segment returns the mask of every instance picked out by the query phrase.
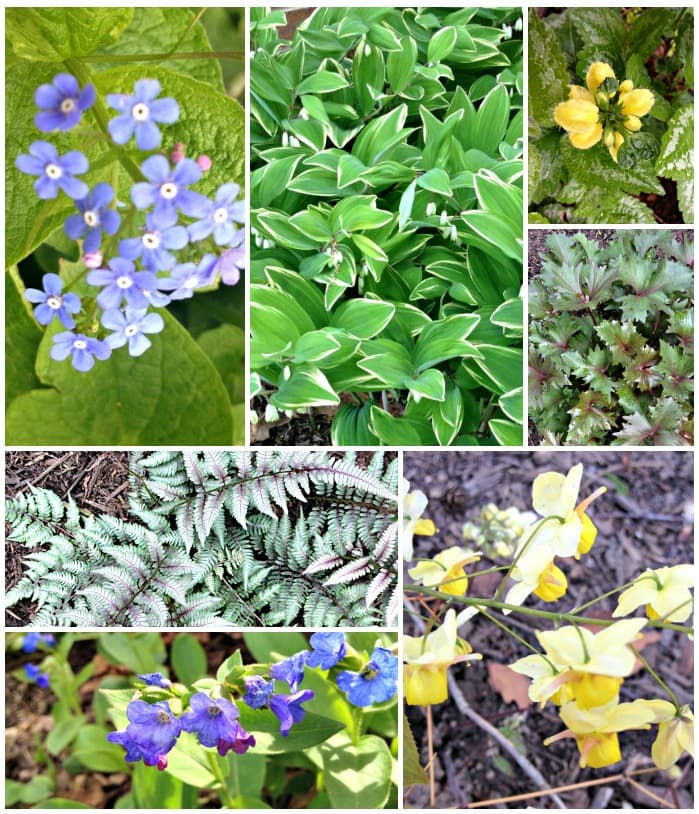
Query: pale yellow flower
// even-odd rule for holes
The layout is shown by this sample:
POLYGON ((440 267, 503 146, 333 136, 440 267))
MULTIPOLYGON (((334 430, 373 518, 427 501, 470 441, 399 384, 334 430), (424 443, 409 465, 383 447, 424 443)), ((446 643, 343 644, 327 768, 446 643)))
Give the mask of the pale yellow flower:
POLYGON ((436 533, 437 530, 433 521, 429 519, 420 517, 427 507, 428 499, 420 490, 409 491, 410 485, 408 481, 403 480, 403 519, 402 540, 404 560, 408 561, 413 558, 413 538, 415 534, 428 536, 436 533))
POLYGON ((435 588, 439 587, 440 591, 457 596, 463 596, 466 592, 468 585, 468 578, 463 566, 480 560, 480 555, 466 548, 454 546, 436 554, 431 560, 421 561, 413 568, 408 571, 409 576, 416 582, 420 583, 427 587, 435 588))
POLYGON ((680 623, 686 621, 692 613, 693 599, 690 589, 694 583, 694 567, 688 563, 674 566, 667 566, 654 570, 649 569, 639 576, 630 587, 620 594, 617 606, 612 615, 615 617, 627 615, 644 604, 646 615, 651 619, 662 619, 669 622, 680 623))
POLYGON ((652 758, 657 767, 663 769, 668 769, 676 763, 681 755, 685 751, 694 757, 694 718, 692 710, 687 704, 678 710, 672 703, 659 699, 646 702, 655 714, 655 721, 659 724, 657 737, 652 746, 652 758))

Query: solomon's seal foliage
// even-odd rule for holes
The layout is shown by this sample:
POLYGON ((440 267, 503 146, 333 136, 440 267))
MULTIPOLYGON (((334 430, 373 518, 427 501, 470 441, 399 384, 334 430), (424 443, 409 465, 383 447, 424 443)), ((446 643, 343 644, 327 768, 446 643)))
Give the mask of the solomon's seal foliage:
POLYGON ((26 572, 6 597, 8 607, 27 597, 39 603, 33 625, 265 625, 302 623, 309 626, 391 624, 396 614, 397 462, 375 453, 366 469, 357 466, 353 453, 340 458, 314 452, 187 452, 133 453, 130 498, 133 522, 82 513, 70 498, 66 506, 54 492, 35 488, 6 503, 6 518, 12 529, 10 538, 34 549, 24 558, 26 572))

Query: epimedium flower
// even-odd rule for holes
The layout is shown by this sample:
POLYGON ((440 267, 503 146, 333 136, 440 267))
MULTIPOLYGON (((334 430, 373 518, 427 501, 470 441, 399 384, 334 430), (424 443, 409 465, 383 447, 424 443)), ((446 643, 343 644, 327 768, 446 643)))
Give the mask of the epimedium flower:
POLYGON ((108 263, 108 268, 102 268, 93 270, 88 274, 86 279, 89 284, 102 288, 96 299, 98 304, 105 309, 119 308, 123 299, 130 308, 147 308, 150 303, 147 297, 143 294, 143 289, 153 290, 158 288, 158 282, 153 274, 149 272, 138 272, 131 261, 120 257, 114 257, 108 263))
POLYGON ((343 633, 327 632, 315 632, 310 638, 310 643, 313 650, 307 655, 306 664, 311 667, 319 667, 324 670, 330 669, 343 659, 347 651, 347 647, 343 633))
POLYGON ((382 647, 375 647, 368 662, 360 672, 342 671, 337 675, 336 682, 339 689, 346 693, 351 704, 360 707, 369 706, 375 703, 382 703, 391 699, 396 694, 398 669, 398 658, 389 650, 382 647))
POLYGON ((547 745, 569 737, 575 738, 580 754, 580 767, 602 768, 622 760, 618 736, 619 732, 631 729, 648 729, 655 715, 645 699, 638 699, 634 702, 618 704, 613 703, 593 709, 581 709, 574 701, 564 705, 559 711, 561 718, 568 728, 564 731, 545 740, 543 745, 547 745))
POLYGON ((88 372, 94 365, 94 359, 105 360, 111 355, 111 349, 105 341, 70 331, 57 333, 53 339, 54 343, 50 351, 51 358, 57 361, 63 361, 70 356, 73 368, 81 372, 88 372))
POLYGON ((16 165, 23 173, 39 176, 33 187, 40 199, 49 199, 56 198, 60 189, 67 195, 75 200, 83 198, 88 194, 89 188, 84 182, 74 177, 83 173, 89 169, 89 163, 84 154, 76 150, 66 153, 62 156, 58 155, 56 148, 51 143, 44 141, 34 141, 29 148, 29 155, 23 154, 16 159, 16 165))
POLYGON ((38 129, 44 132, 58 131, 66 131, 78 124, 84 111, 93 106, 95 99, 95 89, 92 84, 88 84, 81 90, 77 80, 72 74, 60 73, 55 76, 52 82, 40 85, 35 92, 34 99, 36 104, 40 111, 35 118, 35 124, 38 129))
POLYGON ((147 181, 134 184, 131 189, 131 200, 138 209, 147 209, 153 205, 152 224, 159 229, 165 229, 177 223, 178 211, 190 217, 204 217, 210 202, 205 196, 188 189, 188 185, 195 183, 201 178, 202 170, 192 159, 183 158, 172 169, 165 156, 155 155, 146 159, 140 166, 147 181))
POLYGON ((239 201, 240 185, 230 182, 218 187, 214 201, 208 201, 208 210, 203 218, 188 226, 189 237, 193 241, 200 241, 212 234, 217 245, 222 246, 230 244, 237 230, 236 224, 244 224, 245 216, 245 201, 239 201))
POLYGON ((292 693, 295 693, 304 676, 304 670, 309 651, 301 651, 280 662, 271 665, 270 669, 270 673, 273 678, 287 683, 292 693))
POLYGON ((230 749, 240 755, 256 744, 254 737, 245 731, 238 721, 239 712, 235 704, 224 698, 213 699, 205 693, 200 692, 193 695, 189 700, 190 711, 185 713, 180 720, 184 731, 196 733, 199 744, 208 747, 217 747, 220 754, 225 755, 230 749))
POLYGON ((83 252, 92 254, 100 248, 102 239, 102 232, 110 236, 116 233, 120 224, 120 216, 117 211, 108 205, 114 200, 114 190, 108 183, 100 182, 83 198, 75 202, 80 214, 70 216, 65 220, 64 229, 69 238, 76 240, 84 236, 83 245, 83 252))
POLYGON ((268 707, 280 721, 280 735, 287 737, 293 724, 298 723, 304 719, 306 710, 301 705, 310 700, 315 696, 313 690, 302 690, 289 695, 273 695, 269 700, 268 707))
POLYGON ((160 82, 154 79, 142 79, 135 83, 133 94, 108 94, 106 99, 109 106, 121 114, 111 120, 108 125, 109 132, 115 142, 121 145, 126 144, 135 133, 137 147, 142 150, 154 150, 161 144, 162 136, 157 124, 172 124, 179 119, 179 106, 173 98, 157 98, 161 90, 160 82))
POLYGON ((441 625, 424 637, 403 636, 404 669, 404 691, 407 705, 425 705, 442 703, 448 699, 447 669, 452 665, 464 661, 482 658, 479 654, 472 654, 472 648, 468 643, 457 635, 457 623, 455 611, 449 608, 441 625))
POLYGON ((654 714, 654 722, 658 723, 658 734, 652 746, 651 754, 654 762, 658 768, 667 770, 674 765, 685 751, 694 757, 694 715, 688 704, 678 709, 672 703, 659 699, 655 699, 646 702, 654 714))
POLYGON ((175 249, 181 249, 189 243, 186 227, 177 225, 160 230, 156 227, 151 216, 147 215, 145 231, 138 237, 121 240, 119 244, 119 253, 121 257, 133 261, 140 258, 143 266, 151 272, 164 271, 169 271, 176 265, 176 257, 168 250, 175 249))
POLYGON ((410 491, 410 485, 407 480, 403 480, 403 556, 406 561, 413 559, 413 536, 417 534, 427 536, 435 534, 437 530, 433 521, 421 516, 427 507, 428 500, 424 493, 418 490, 410 491))
POLYGON ((70 292, 63 294, 63 282, 58 274, 49 273, 42 276, 43 290, 29 288, 25 290, 24 296, 29 302, 37 304, 33 314, 38 322, 43 325, 48 325, 56 316, 65 328, 72 329, 76 323, 71 315, 80 312, 81 302, 77 295, 70 292))
POLYGON ((134 357, 140 356, 151 346, 152 342, 145 334, 162 332, 164 325, 163 318, 158 314, 146 310, 127 307, 124 311, 117 309, 109 309, 104 312, 101 318, 101 324, 106 328, 114 332, 105 336, 105 341, 112 350, 127 345, 129 354, 134 357))
POLYGON ((127 710, 129 724, 124 731, 111 732, 107 736, 108 741, 121 745, 126 751, 125 758, 127 762, 136 762, 142 760, 147 766, 157 766, 160 771, 167 767, 167 754, 174 746, 182 730, 181 721, 174 715, 167 702, 163 701, 150 704, 138 699, 129 703, 127 710))
POLYGON ((534 678, 529 693, 530 698, 543 704, 565 685, 565 693, 557 699, 574 698, 579 707, 586 709, 608 704, 616 698, 623 679, 632 674, 636 657, 630 646, 638 637, 646 619, 633 619, 617 622, 596 633, 571 625, 554 630, 537 632, 537 637, 547 657, 536 654, 519 659, 509 667, 514 671, 534 678))
POLYGON ((627 615, 644 604, 647 617, 651 619, 663 619, 668 622, 679 623, 686 621, 693 611, 693 598, 690 590, 694 583, 694 566, 687 564, 681 564, 676 566, 667 566, 654 570, 648 569, 636 579, 632 585, 620 594, 617 606, 612 615, 615 617, 627 615))
POLYGON ((569 99, 558 104, 554 111, 554 118, 557 124, 566 130, 573 146, 579 149, 589 149, 603 140, 614 162, 618 161, 618 151, 626 137, 642 128, 641 118, 649 112, 654 102, 653 92, 646 89, 634 89, 632 80, 617 81, 613 69, 607 63, 596 61, 589 66, 586 76, 586 88, 576 85, 569 85, 569 99))
POLYGON ((480 555, 465 548, 453 546, 438 553, 431 559, 420 562, 413 568, 408 571, 409 576, 416 582, 420 583, 427 587, 438 588, 442 592, 457 596, 463 596, 466 592, 468 585, 468 578, 464 569, 465 565, 475 562, 480 559, 480 555))
MULTIPOLYGON (((509 604, 521 605, 529 595, 533 594, 544 601, 555 601, 565 595, 567 588, 567 578, 560 568, 554 564, 554 556, 545 544, 538 544, 531 543, 517 558, 514 566, 510 573, 510 577, 514 583, 506 595, 505 602, 509 604)), ((527 543, 525 536, 520 548, 527 543)), ((503 613, 509 614, 511 610, 507 609, 503 613)))

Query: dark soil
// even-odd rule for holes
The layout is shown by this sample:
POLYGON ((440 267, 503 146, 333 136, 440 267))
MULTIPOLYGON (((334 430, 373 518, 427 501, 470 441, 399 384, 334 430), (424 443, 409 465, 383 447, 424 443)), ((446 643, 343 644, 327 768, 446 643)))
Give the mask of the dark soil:
MULTIPOLYGON (((546 609, 569 609, 627 581, 645 569, 693 561, 693 461, 691 452, 544 451, 500 452, 405 453, 404 474, 413 489, 421 489, 430 499, 425 515, 433 519, 439 530, 435 537, 415 537, 415 557, 431 556, 443 548, 464 543, 461 531, 464 521, 477 519, 481 506, 492 501, 502 508, 514 505, 522 511, 530 508, 531 484, 538 473, 553 470, 564 472, 578 461, 585 465, 581 498, 605 484, 609 490, 592 505, 589 512, 600 532, 594 547, 580 561, 564 560, 560 563, 570 582, 567 596, 555 605, 539 604, 546 609)), ((506 703, 490 683, 487 663, 507 664, 526 654, 525 648, 482 617, 477 617, 459 630, 484 660, 449 668, 469 704, 480 716, 523 745, 526 756, 552 787, 612 776, 627 769, 651 767, 650 749, 656 730, 621 733, 623 762, 603 769, 580 769, 575 743, 569 739, 544 747, 542 740, 564 729, 552 704, 540 711, 534 704, 521 711, 515 703, 506 703)), ((436 762, 437 808, 464 808, 470 803, 537 791, 536 786, 480 727, 461 715, 452 700, 433 707, 436 762)), ((643 654, 684 703, 690 703, 693 695, 693 647, 686 637, 668 630, 646 645, 643 654)), ((568 808, 656 808, 660 805, 635 785, 620 780, 559 794, 568 808)), ((679 761, 680 774, 673 782, 665 771, 639 776, 634 780, 675 807, 693 809, 692 762, 685 754, 679 761)), ((648 672, 643 668, 624 682, 621 701, 665 696, 648 672)), ((427 761, 425 717, 421 708, 407 708, 423 761, 427 761)), ((533 617, 510 615, 507 621, 519 635, 535 642, 533 617)), ((427 785, 406 789, 406 806, 418 808, 430 806, 427 785)), ((550 797, 544 796, 508 804, 512 807, 553 808, 550 797)), ((491 596, 496 586, 477 576, 470 585, 475 595, 491 596)), ((585 612, 609 619, 616 602, 608 598, 585 612)), ((420 633, 408 613, 404 619, 406 633, 420 633)), ((500 803, 485 808, 501 808, 509 805, 500 803)))
POLYGON ((251 443, 255 446, 331 446, 331 436, 332 414, 328 413, 328 408, 311 408, 307 413, 291 417, 281 416, 278 422, 268 423, 264 421, 266 399, 258 396, 253 401, 252 409, 256 413, 258 420, 256 424, 251 425, 251 443))

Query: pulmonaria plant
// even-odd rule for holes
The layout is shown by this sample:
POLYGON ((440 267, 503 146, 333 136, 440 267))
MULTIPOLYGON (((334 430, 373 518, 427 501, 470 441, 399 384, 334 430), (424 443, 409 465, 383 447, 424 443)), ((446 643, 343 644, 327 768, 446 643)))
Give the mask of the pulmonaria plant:
MULTIPOLYGON (((50 357, 58 362, 70 358, 73 368, 84 373, 122 346, 133 356, 141 356, 152 344, 147 335, 163 331, 163 318, 152 310, 165 307, 173 300, 191 297, 195 291, 219 284, 236 285, 244 265, 245 213, 237 183, 222 183, 212 200, 192 188, 212 165, 208 156, 185 158, 184 145, 174 143, 171 149, 162 149, 164 134, 160 126, 176 124, 181 113, 176 99, 162 96, 158 79, 138 79, 132 94, 106 94, 106 104, 117 114, 107 123, 108 134, 116 145, 131 148, 141 165, 135 170, 141 177, 126 192, 102 180, 90 188, 80 177, 90 170, 87 157, 77 149, 61 155, 50 141, 36 140, 15 163, 22 172, 37 176, 34 186, 38 198, 53 199, 62 194, 73 199, 76 211, 64 220, 65 235, 79 242, 85 273, 66 284, 86 292, 80 298, 54 273, 43 275, 43 290, 27 288, 24 298, 37 305, 34 316, 41 325, 50 325, 56 318, 66 330, 55 335, 50 357)), ((95 88, 89 84, 82 88, 71 74, 57 74, 52 83, 39 86, 34 99, 40 110, 34 121, 41 132, 67 131, 77 126, 96 101, 95 88)))
POLYGON ((201 747, 215 749, 221 757, 231 752, 240 755, 256 747, 260 731, 269 733, 264 710, 269 710, 278 721, 280 737, 287 739, 293 728, 306 723, 306 730, 321 730, 328 721, 304 706, 315 698, 315 691, 302 686, 309 670, 315 671, 318 679, 326 680, 346 695, 359 732, 362 709, 394 701, 397 685, 398 659, 391 651, 378 643, 370 655, 352 648, 342 633, 316 632, 310 638, 311 649, 301 651, 281 661, 243 666, 239 651, 229 658, 220 666, 215 679, 202 679, 190 687, 173 683, 161 673, 138 675, 139 686, 124 709, 128 723, 125 729, 107 734, 107 739, 124 747, 126 762, 141 761, 162 771, 168 767, 168 753, 176 749, 181 732, 193 733, 201 747))
POLYGON ((687 445, 693 441, 693 243, 689 233, 678 237, 666 232, 624 232, 604 246, 582 234, 551 234, 547 241, 548 251, 541 255, 541 269, 530 281, 529 376, 529 414, 541 441, 557 444, 582 444, 687 445))

